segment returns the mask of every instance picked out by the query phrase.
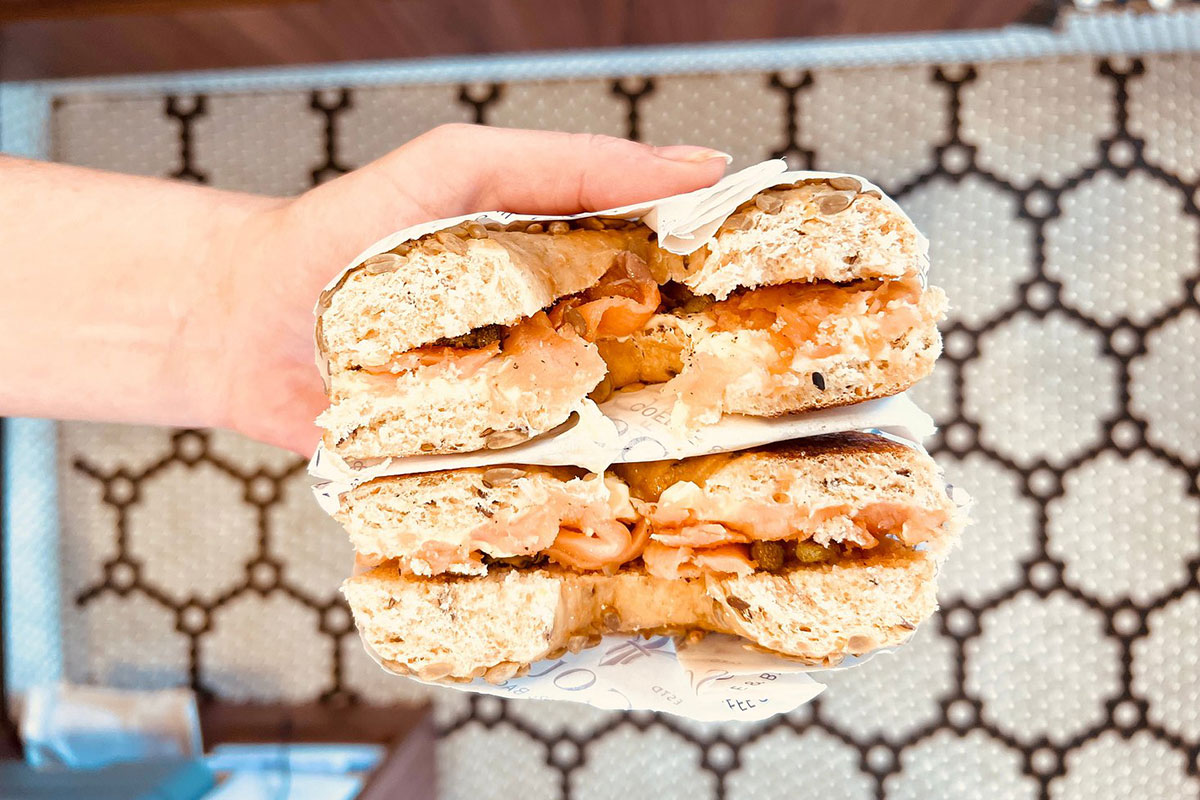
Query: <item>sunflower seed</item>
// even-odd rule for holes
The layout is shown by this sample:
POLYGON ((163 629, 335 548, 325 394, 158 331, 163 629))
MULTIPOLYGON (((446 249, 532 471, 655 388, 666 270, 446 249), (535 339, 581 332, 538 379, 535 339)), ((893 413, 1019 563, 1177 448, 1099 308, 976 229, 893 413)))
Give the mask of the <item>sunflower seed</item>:
POLYGON ((776 214, 782 209, 783 203, 782 198, 777 195, 759 194, 754 198, 755 206, 766 214, 776 214))
POLYGON ((753 225, 752 221, 748 215, 744 213, 739 213, 731 216, 726 220, 725 225, 726 229, 740 231, 749 229, 753 225))
POLYGON ((845 194, 836 193, 838 194, 827 194, 820 197, 817 203, 819 211, 823 214, 830 215, 837 214, 849 207, 851 203, 851 197, 845 194))
POLYGON ((882 199, 882 195, 879 191, 875 190, 869 190, 863 193, 866 196, 873 198, 877 200, 882 199))
POLYGON ((486 438, 485 443, 485 447, 489 449, 502 449, 516 445, 526 441, 529 437, 529 433, 525 430, 518 429, 514 430, 501 431, 493 433, 486 438))
POLYGON ((645 260, 631 251, 626 250, 619 253, 616 258, 616 262, 619 263, 626 276, 635 281, 650 278, 649 268, 645 260))
POLYGON ((386 660, 382 663, 386 669, 398 675, 409 675, 413 674, 411 669, 407 665, 397 661, 390 660, 386 660))
POLYGON ((443 230, 434 234, 435 239, 449 251, 457 255, 462 255, 466 253, 467 249, 461 238, 449 231, 443 230))
POLYGON ((407 241, 400 244, 393 248, 390 252, 397 255, 407 255, 415 247, 415 243, 411 241, 407 241))
POLYGON ((531 223, 526 228, 525 232, 531 234, 543 233, 545 230, 545 226, 540 223, 531 223))
POLYGON ((829 185, 836 190, 859 192, 863 186, 857 179, 847 176, 841 176, 829 179, 829 185))
POLYGON ((598 218, 592 217, 588 217, 578 221, 578 225, 582 228, 589 230, 603 230, 605 226, 598 218))
POLYGON ((466 232, 469 237, 475 239, 481 239, 488 238, 488 231, 485 226, 477 222, 471 222, 466 224, 466 232))
POLYGON ((588 332, 588 323, 579 311, 574 308, 570 308, 564 313, 563 318, 566 323, 570 325, 581 338, 587 336, 588 332))
POLYGON ((871 637, 863 635, 852 635, 847 642, 847 649, 853 654, 860 654, 868 652, 876 647, 876 643, 871 637))
POLYGON ((325 290, 320 293, 318 300, 318 306, 320 313, 324 313, 330 307, 333 294, 333 290, 325 290))
POLYGON ((621 623, 621 619, 619 614, 613 606, 605 605, 601 607, 601 621, 606 630, 611 631, 616 631, 620 629, 621 623))
POLYGON ((578 653, 587 645, 587 637, 582 635, 577 635, 570 638, 567 643, 567 649, 572 653, 578 653))
POLYGON ((361 264, 367 273, 372 274, 390 273, 395 271, 406 262, 404 258, 392 253, 384 253, 369 258, 361 264))
POLYGON ((494 684, 499 684, 514 677, 518 673, 519 665, 515 662, 502 662, 486 670, 483 677, 488 682, 494 684))
POLYGON ((559 235, 568 233, 570 229, 570 225, 567 221, 558 220, 549 223, 548 228, 549 233, 559 235))
POLYGON ((420 447, 421 452, 429 453, 433 451, 437 447, 432 443, 427 442, 421 444, 420 447))
POLYGON ((449 676, 453 669, 453 665, 446 662, 436 662, 427 665, 419 669, 417 673, 422 680, 431 681, 439 680, 449 676))
POLYGON ((502 467, 498 467, 489 469, 483 473, 481 480, 485 487, 490 488, 505 485, 527 474, 521 469, 502 467))

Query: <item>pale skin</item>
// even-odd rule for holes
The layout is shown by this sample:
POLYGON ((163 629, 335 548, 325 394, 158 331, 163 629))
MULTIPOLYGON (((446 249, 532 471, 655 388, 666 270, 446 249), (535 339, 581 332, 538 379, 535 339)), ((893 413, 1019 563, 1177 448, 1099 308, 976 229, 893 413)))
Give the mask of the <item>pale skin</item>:
POLYGON ((609 137, 448 125, 430 131, 371 164, 293 198, 272 198, 0 156, 0 415, 233 429, 258 440, 310 455, 320 437, 313 420, 326 403, 313 355, 313 305, 324 284, 363 248, 390 232, 422 221, 482 210, 567 214, 638 202, 709 185, 721 177, 727 161, 717 150, 687 145, 653 147, 609 137))

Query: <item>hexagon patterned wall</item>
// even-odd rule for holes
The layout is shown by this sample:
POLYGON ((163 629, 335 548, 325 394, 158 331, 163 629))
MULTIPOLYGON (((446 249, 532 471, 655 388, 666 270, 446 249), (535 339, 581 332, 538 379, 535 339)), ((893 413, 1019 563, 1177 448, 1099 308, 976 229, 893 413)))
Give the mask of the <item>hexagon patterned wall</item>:
POLYGON ((499 700, 425 689, 381 673, 362 653, 336 589, 351 560, 345 535, 311 502, 301 460, 224 433, 67 424, 61 426, 66 658, 70 678, 142 686, 189 684, 206 694, 238 699, 380 701, 432 695, 442 733, 441 772, 446 797, 777 797, 785 793, 845 797, 1069 798, 1197 796, 1200 735, 1200 148, 1200 56, 1071 60, 463 85, 430 85, 205 96, 65 96, 52 118, 55 156, 62 161, 287 194, 364 163, 432 125, 457 120, 629 135, 657 143, 698 142, 729 150, 740 165, 777 155, 801 165, 864 172, 897 196, 931 238, 934 276, 952 295, 945 359, 915 393, 943 426, 932 447, 954 480, 977 495, 976 522, 943 574, 942 611, 903 652, 830 677, 827 693, 795 713, 755 725, 698 724, 671 717, 499 700))

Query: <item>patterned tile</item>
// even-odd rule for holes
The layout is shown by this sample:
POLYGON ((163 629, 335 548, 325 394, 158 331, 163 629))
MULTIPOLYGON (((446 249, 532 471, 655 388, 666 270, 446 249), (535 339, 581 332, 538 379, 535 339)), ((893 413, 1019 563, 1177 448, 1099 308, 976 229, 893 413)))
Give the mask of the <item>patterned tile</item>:
POLYGON ((1117 366, 1101 358, 1103 342, 1099 335, 1071 318, 1056 312, 1041 320, 1025 311, 985 334, 979 344, 980 356, 965 366, 967 386, 963 410, 982 423, 981 441, 1023 465, 1043 459, 1060 466, 1103 441, 1104 431, 1100 421, 1117 411, 1117 366), (1006 397, 1005 403, 996 403, 996 397, 1006 397))
MULTIPOLYGON (((474 112, 470 105, 459 101, 460 87, 445 85, 361 88, 348 95, 347 107, 328 115, 333 128, 332 145, 338 164, 349 169, 361 166, 382 156, 409 140, 443 123, 474 121, 474 112)), ((314 93, 313 102, 329 108, 338 108, 339 98, 329 96, 330 92, 314 93)))
POLYGON ((321 136, 324 120, 310 106, 310 94, 306 92, 214 96, 209 98, 204 113, 194 123, 194 162, 198 171, 213 185, 226 189, 287 196, 300 193, 311 186, 313 169, 321 164, 324 156, 321 136))
POLYGON ((949 120, 944 88, 933 81, 933 69, 927 66, 831 70, 819 73, 799 104, 798 121, 801 142, 817 154, 815 168, 826 170, 843 170, 864 175, 890 191, 902 186, 933 168, 936 162, 933 147, 944 140, 949 120))
POLYGON ((1140 172, 1123 178, 1103 173, 1064 194, 1060 200, 1063 215, 1047 224, 1046 273, 1063 284, 1063 301, 1106 326, 1124 318, 1143 325, 1188 295, 1183 280, 1195 273, 1200 253, 1200 220, 1181 214, 1186 197, 1180 191, 1140 172))
POLYGON ((1151 55, 1144 59, 1145 74, 1132 82, 1129 89, 1129 125, 1131 133, 1146 140, 1145 153, 1148 160, 1165 168, 1189 183, 1194 183, 1200 176, 1200 108, 1191 99, 1200 74, 1200 61, 1188 54, 1151 55))
POLYGON ((952 484, 969 488, 973 501, 970 526, 939 575, 939 595, 943 602, 960 600, 973 604, 985 604, 988 600, 1022 584, 1025 576, 1023 564, 1038 554, 1039 549, 1036 534, 1037 504, 1022 494, 1023 485, 1020 477, 976 452, 961 460, 945 455, 938 458, 952 484))
POLYGON ((1200 651, 1200 592, 1192 591, 1162 608, 1151 612, 1147 621, 1149 635, 1133 644, 1133 690, 1149 701, 1148 718, 1174 735, 1182 737, 1193 746, 1200 744, 1200 720, 1195 711, 1200 705, 1200 671, 1194 668, 1195 654, 1200 651))
POLYGON ((1087 59, 1064 59, 1053 61, 987 64, 977 69, 978 77, 967 85, 963 97, 962 120, 964 138, 978 144, 979 165, 1024 187, 1038 179, 1054 184, 1096 161, 1098 140, 1115 132, 1112 116, 1114 90, 1112 82, 1097 72, 1094 62, 1087 59))
POLYGON ((544 701, 506 702, 507 716, 543 737, 571 736, 582 739, 590 737, 595 731, 612 724, 621 717, 620 713, 592 708, 571 703, 544 701))
POLYGON ((1200 463, 1200 403, 1195 402, 1200 392, 1200 313, 1196 309, 1188 309, 1146 337, 1146 354, 1134 360, 1130 367, 1131 380, 1131 410, 1149 423, 1147 437, 1154 444, 1192 464, 1200 463))
POLYGON ((823 796, 865 800, 874 796, 873 781, 858 771, 859 751, 822 730, 812 729, 802 733, 785 728, 778 728, 740 749, 740 765, 727 777, 727 796, 732 800, 753 800, 794 796, 823 796))
POLYGON ((333 600, 337 595, 338 589, 353 565, 353 551, 341 526, 314 506, 310 480, 305 472, 298 471, 282 481, 274 482, 264 477, 252 478, 246 491, 253 494, 260 485, 264 500, 269 499, 270 505, 266 512, 270 533, 266 549, 267 555, 279 563, 293 585, 322 602, 333 600))
POLYGON ((880 654, 858 668, 819 675, 819 680, 828 687, 821 697, 819 717, 828 725, 835 727, 858 742, 880 738, 891 743, 901 744, 923 727, 938 722, 941 714, 940 700, 956 691, 954 661, 956 654, 952 641, 940 635, 934 625, 924 624, 905 647, 896 654, 880 654))
POLYGON ((59 100, 52 116, 52 155, 54 160, 84 166, 140 175, 167 175, 178 169, 180 162, 178 122, 165 114, 167 100, 162 97, 132 98, 94 98, 86 96, 59 100))
POLYGON ((901 757, 901 770, 888 777, 885 784, 887 797, 893 800, 930 800, 934 798, 1003 798, 1007 800, 1032 800, 1038 796, 1037 781, 1021 772, 1021 756, 980 731, 973 731, 963 736, 947 731, 941 731, 905 751, 901 757))
POLYGON ((1119 646, 1105 637, 1103 616, 1065 594, 1057 593, 1043 600, 1027 591, 982 615, 980 637, 968 643, 965 689, 983 701, 983 718, 1020 742, 1032 743, 1042 736, 1059 745, 1105 719, 1104 701, 1120 693, 1119 646))
POLYGON ((201 639, 199 658, 203 676, 203 689, 233 701, 272 700, 280 702, 301 703, 317 700, 328 687, 334 648, 332 641, 317 630, 317 613, 281 591, 277 589, 265 596, 244 592, 211 613, 211 632, 201 639), (261 652, 273 653, 272 659, 262 659, 261 652), (255 642, 255 648, 247 648, 247 642, 255 642))
POLYGON ((173 463, 139 484, 139 502, 130 508, 127 517, 127 550, 132 562, 140 563, 141 577, 173 600, 182 603, 194 597, 204 602, 211 602, 241 583, 243 570, 257 549, 258 530, 255 509, 241 502, 243 491, 241 483, 206 463, 191 468, 179 463, 173 463), (203 515, 189 514, 182 519, 176 498, 189 492, 197 494, 192 501, 209 512, 203 515))
POLYGON ((654 795, 663 800, 688 800, 711 795, 715 789, 716 777, 702 768, 700 748, 660 725, 644 731, 623 724, 586 744, 585 763, 571 775, 571 797, 582 798, 641 797, 646 786, 655 786, 654 795))
POLYGON ((970 325, 978 325, 1014 303, 1020 297, 1019 284, 1032 277, 1032 256, 1034 241, 1030 224, 1016 216, 1020 203, 1011 194, 977 176, 968 176, 958 183, 942 176, 922 184, 902 199, 903 206, 930 241, 931 280, 945 289, 950 300, 952 318, 970 325))
POLYGON ((1065 495, 1049 503, 1048 552, 1065 563, 1065 580, 1103 602, 1114 603, 1126 597, 1143 606, 1189 581, 1188 562, 1200 554, 1200 499, 1186 495, 1188 476, 1142 452, 1126 459, 1107 451, 1094 460, 1070 472, 1064 479, 1065 495))
POLYGON ((573 81, 553 81, 506 86, 496 101, 489 106, 487 120, 489 124, 504 127, 593 133, 624 137, 628 123, 629 105, 625 97, 614 91, 613 81, 607 80, 577 80, 573 81))
POLYGON ((72 681, 132 689, 170 688, 187 682, 189 657, 187 638, 175 630, 175 615, 144 595, 134 594, 124 597, 110 594, 96 599, 80 612, 85 619, 81 628, 87 640, 74 644, 89 655, 86 662, 76 660, 67 664, 66 677, 72 681))
POLYGON ((1194 775, 1188 775, 1188 763, 1183 755, 1143 731, 1125 741, 1115 732, 1109 731, 1067 756, 1068 774, 1053 781, 1050 786, 1050 800, 1089 800, 1100 797, 1146 797, 1175 798, 1200 796, 1200 783, 1194 775))
POLYGON ((349 556, 343 535, 308 499, 299 458, 229 434, 66 423, 60 428, 64 656, 68 678, 134 685, 188 684, 228 699, 394 701, 431 699, 441 734, 440 786, 445 797, 773 797, 804 792, 853 797, 1053 798, 1195 796, 1200 726, 1200 565, 1197 510, 1200 494, 1200 261, 1196 198, 1197 108, 1190 100, 1200 55, 1104 60, 1079 57, 1018 62, 688 75, 613 76, 586 80, 361 87, 248 95, 62 97, 53 114, 53 153, 62 161, 264 192, 291 193, 367 162, 441 122, 472 121, 631 135, 656 144, 705 143, 733 153, 739 165, 782 154, 793 164, 860 170, 891 188, 932 240, 933 277, 952 297, 942 363, 914 393, 943 426, 931 445, 950 478, 976 496, 975 523, 941 575, 943 615, 923 627, 910 648, 829 679, 829 690, 814 704, 758 724, 717 724, 551 703, 509 702, 427 687, 384 674, 363 652, 336 591, 349 556))
POLYGON ((472 723, 451 734, 441 742, 438 750, 439 796, 448 800, 505 800, 516 797, 560 798, 561 794, 559 774, 547 764, 546 745, 538 740, 521 736, 505 725, 487 729, 478 723, 472 723))
MULTIPOLYGON (((786 93, 770 89, 768 77, 760 73, 716 75, 672 76, 655 78, 645 95, 637 102, 639 135, 643 140, 656 145, 688 144, 707 145, 734 156, 733 170, 773 156, 780 145, 771 132, 779 130, 779 121, 786 113, 786 93)), ((645 90, 645 86, 634 80, 626 80, 620 84, 629 95, 645 90)))

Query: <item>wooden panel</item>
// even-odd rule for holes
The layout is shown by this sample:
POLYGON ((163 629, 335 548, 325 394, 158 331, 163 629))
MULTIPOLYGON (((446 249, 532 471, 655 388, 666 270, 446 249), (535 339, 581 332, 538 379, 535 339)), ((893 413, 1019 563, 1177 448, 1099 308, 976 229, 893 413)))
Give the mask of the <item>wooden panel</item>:
POLYGON ((901 3, 880 3, 875 0, 641 0, 358 0, 239 3, 232 0, 196 0, 168 5, 162 0, 98 0, 100 9, 155 12, 86 16, 88 3, 46 0, 0 0, 10 19, 35 13, 55 18, 11 21, 0 29, 0 77, 7 80, 200 69, 619 46, 993 27, 1018 20, 1034 0, 913 0, 901 3))
POLYGON ((429 707, 418 705, 372 706, 364 705, 335 706, 326 704, 282 705, 240 704, 210 701, 199 704, 202 738, 207 749, 226 743, 294 742, 343 742, 387 744, 403 739, 420 728, 429 716, 429 707))
POLYGON ((297 0, 0 0, 0 24, 21 20, 74 17, 92 17, 109 14, 150 13, 172 13, 188 8, 208 8, 224 6, 241 6, 261 4, 297 2, 297 0))

